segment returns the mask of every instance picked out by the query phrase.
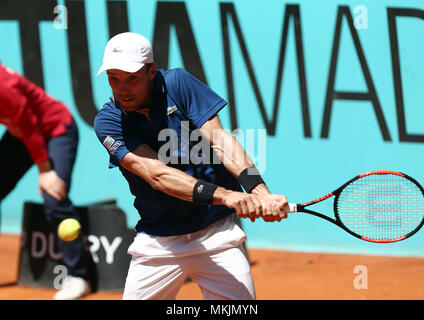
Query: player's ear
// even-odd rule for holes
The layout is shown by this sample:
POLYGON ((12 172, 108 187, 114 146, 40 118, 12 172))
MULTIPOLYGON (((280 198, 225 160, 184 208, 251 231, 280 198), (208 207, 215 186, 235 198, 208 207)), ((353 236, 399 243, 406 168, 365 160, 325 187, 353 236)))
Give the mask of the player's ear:
POLYGON ((154 79, 154 78, 156 75, 157 69, 155 63, 151 63, 151 64, 148 71, 149 75, 150 78, 153 79, 154 79))

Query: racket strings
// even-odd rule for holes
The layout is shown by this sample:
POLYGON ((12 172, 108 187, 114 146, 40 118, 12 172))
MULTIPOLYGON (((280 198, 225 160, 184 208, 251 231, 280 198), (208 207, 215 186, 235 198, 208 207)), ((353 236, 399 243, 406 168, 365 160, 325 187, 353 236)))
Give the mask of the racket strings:
POLYGON ((413 182, 406 178, 392 174, 376 174, 365 176, 353 181, 343 189, 339 196, 336 204, 337 214, 341 222, 349 229, 359 235, 374 240, 387 240, 400 238, 407 235, 418 227, 422 221, 424 216, 424 198, 420 188, 413 182))

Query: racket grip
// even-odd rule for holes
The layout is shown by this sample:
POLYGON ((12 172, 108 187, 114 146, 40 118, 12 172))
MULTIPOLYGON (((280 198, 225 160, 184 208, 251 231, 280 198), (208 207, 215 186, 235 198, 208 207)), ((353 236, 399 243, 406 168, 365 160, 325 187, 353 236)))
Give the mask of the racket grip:
POLYGON ((288 203, 289 208, 289 212, 287 213, 293 213, 297 212, 297 204, 295 203, 288 203))

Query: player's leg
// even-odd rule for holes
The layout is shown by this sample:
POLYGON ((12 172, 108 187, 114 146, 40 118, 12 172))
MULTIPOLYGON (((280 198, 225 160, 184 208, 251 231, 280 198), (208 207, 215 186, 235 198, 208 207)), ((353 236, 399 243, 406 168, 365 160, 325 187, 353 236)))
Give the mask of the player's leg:
POLYGON ((192 263, 196 266, 192 266, 190 275, 191 279, 197 283, 200 287, 203 295, 203 299, 208 300, 252 300, 256 299, 255 290, 249 263, 247 259, 242 246, 213 252, 209 254, 200 255, 193 257, 192 263))
POLYGON ((223 299, 248 300, 255 299, 255 291, 253 281, 250 270, 250 265, 243 247, 246 236, 242 229, 235 223, 231 215, 218 221, 207 228, 191 235, 191 243, 197 242, 204 250, 198 254, 193 255, 190 260, 190 271, 189 275, 193 281, 199 284, 203 293, 204 299, 223 299))
POLYGON ((160 237, 161 239, 157 241, 158 237, 150 236, 146 234, 138 234, 129 248, 128 252, 132 257, 127 276, 123 296, 123 300, 151 300, 155 299, 164 300, 174 300, 177 294, 187 277, 185 269, 186 258, 171 257, 169 249, 173 246, 177 237, 160 237))
MULTIPOLYGON (((89 267, 90 255, 84 242, 84 234, 82 232, 75 241, 68 242, 58 239, 58 246, 63 258, 63 262, 67 266, 70 282, 75 283, 75 290, 65 290, 71 293, 63 297, 65 299, 73 299, 86 294, 89 290, 87 281, 89 277, 89 267)), ((51 138, 47 141, 47 145, 50 161, 53 169, 66 184, 68 193, 70 189, 72 174, 78 146, 78 129, 74 123, 67 127, 66 133, 60 136, 51 138)), ((44 192, 43 195, 45 212, 48 221, 56 228, 61 221, 67 218, 72 218, 79 220, 78 215, 69 197, 67 196, 59 202, 44 192)), ((54 298, 61 299, 61 293, 54 298)), ((70 283, 69 288, 73 287, 70 283)))
POLYGON ((123 296, 123 300, 174 300, 181 287, 184 283, 187 277, 182 266, 173 258, 162 258, 150 260, 134 256, 131 261, 126 280, 123 296))

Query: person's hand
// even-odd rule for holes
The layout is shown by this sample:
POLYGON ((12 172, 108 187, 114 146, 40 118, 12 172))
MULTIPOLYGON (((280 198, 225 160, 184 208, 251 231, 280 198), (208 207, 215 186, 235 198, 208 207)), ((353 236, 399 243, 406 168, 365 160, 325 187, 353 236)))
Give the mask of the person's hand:
POLYGON ((54 170, 48 170, 50 171, 40 172, 39 177, 39 189, 41 196, 43 191, 45 192, 58 201, 62 200, 67 195, 66 186, 65 182, 60 178, 54 170))
POLYGON ((267 222, 273 222, 275 221, 279 222, 283 219, 287 218, 287 213, 289 210, 287 199, 285 195, 273 194, 269 194, 264 196, 259 197, 262 204, 262 208, 263 208, 261 217, 267 222))
POLYGON ((253 221, 262 215, 263 206, 258 196, 251 194, 244 193, 240 192, 232 192, 226 196, 224 204, 228 207, 235 209, 236 215, 240 218, 249 218, 253 221))

